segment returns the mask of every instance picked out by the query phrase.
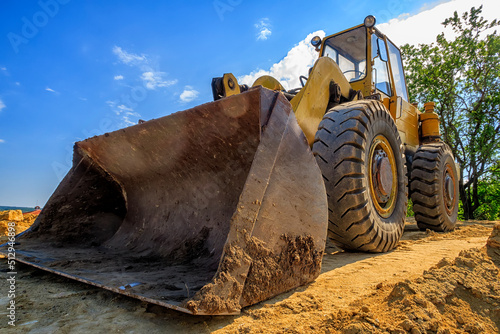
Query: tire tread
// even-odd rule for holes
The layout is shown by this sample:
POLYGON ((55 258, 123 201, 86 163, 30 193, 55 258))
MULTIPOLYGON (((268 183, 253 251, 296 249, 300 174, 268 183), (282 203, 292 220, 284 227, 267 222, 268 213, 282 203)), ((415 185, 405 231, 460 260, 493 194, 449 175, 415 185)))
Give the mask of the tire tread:
POLYGON ((443 142, 422 144, 418 149, 413 159, 410 185, 411 191, 411 197, 413 204, 413 209, 418 227, 422 230, 429 229, 434 231, 443 232, 450 231, 454 229, 456 222, 456 214, 454 218, 449 216, 444 208, 444 201, 440 195, 440 184, 442 181, 442 162, 448 154, 452 157, 451 149, 443 142))
POLYGON ((338 246, 347 250, 374 252, 386 252, 395 247, 399 241, 404 229, 404 222, 406 214, 407 194, 407 182, 405 160, 399 134, 393 119, 381 102, 372 100, 364 100, 346 103, 331 109, 324 117, 318 128, 313 146, 313 152, 323 173, 328 196, 329 216, 328 236, 338 246), (372 212, 370 195, 365 180, 366 163, 364 158, 370 144, 367 140, 367 136, 374 122, 381 119, 390 126, 399 146, 395 151, 399 150, 403 172, 404 184, 404 196, 398 197, 402 203, 396 207, 393 216, 398 218, 389 224, 385 224, 383 228, 375 222, 377 213, 372 212))

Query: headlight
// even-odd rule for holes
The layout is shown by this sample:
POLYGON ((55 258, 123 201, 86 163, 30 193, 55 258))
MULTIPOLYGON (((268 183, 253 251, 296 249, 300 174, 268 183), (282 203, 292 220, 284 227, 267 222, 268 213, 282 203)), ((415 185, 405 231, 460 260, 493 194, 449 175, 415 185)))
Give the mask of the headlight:
POLYGON ((316 36, 312 38, 311 43, 316 49, 319 45, 320 45, 322 40, 321 37, 317 36, 316 36))
POLYGON ((376 18, 372 15, 368 15, 364 20, 364 23, 365 27, 370 28, 374 26, 376 22, 376 18))

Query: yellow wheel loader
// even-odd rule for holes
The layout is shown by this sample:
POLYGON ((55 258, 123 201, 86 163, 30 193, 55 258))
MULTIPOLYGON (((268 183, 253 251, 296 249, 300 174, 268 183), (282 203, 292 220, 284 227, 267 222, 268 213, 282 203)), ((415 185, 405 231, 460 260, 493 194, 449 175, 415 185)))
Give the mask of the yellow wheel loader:
POLYGON ((1 248, 3 253, 15 248, 16 260, 54 273, 149 302, 188 313, 204 315, 237 314, 241 309, 312 281, 319 275, 326 237, 345 250, 385 252, 396 246, 403 232, 409 191, 418 227, 440 231, 452 230, 456 223, 458 204, 458 174, 450 148, 440 140, 438 117, 433 111, 433 102, 426 103, 424 113, 409 103, 400 52, 392 42, 375 28, 375 18, 369 15, 363 24, 324 38, 314 37, 312 43, 320 55, 307 78, 301 78, 303 87, 286 91, 275 77, 260 77, 251 87, 240 85, 231 73, 212 80, 214 102, 75 143, 73 166, 49 200, 32 227, 1 248))

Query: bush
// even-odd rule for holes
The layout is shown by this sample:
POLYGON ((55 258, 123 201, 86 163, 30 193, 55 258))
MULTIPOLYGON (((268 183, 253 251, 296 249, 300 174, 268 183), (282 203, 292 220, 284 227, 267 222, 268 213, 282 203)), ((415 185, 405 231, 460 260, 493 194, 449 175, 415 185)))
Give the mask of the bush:
POLYGON ((414 217, 413 204, 411 199, 409 197, 408 199, 408 204, 407 213, 407 217, 414 217))
POLYGON ((491 180, 486 181, 484 180, 479 182, 478 187, 478 196, 480 200, 481 205, 475 210, 474 215, 475 219, 490 220, 500 220, 500 180, 494 178, 491 180))

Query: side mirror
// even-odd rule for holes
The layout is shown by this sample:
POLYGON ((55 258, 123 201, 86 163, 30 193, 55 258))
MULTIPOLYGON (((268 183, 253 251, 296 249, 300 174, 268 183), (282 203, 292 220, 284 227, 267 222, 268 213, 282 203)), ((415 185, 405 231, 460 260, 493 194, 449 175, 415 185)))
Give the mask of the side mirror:
POLYGON ((381 60, 387 63, 388 59, 387 51, 385 43, 383 39, 378 38, 377 40, 378 54, 381 60))

